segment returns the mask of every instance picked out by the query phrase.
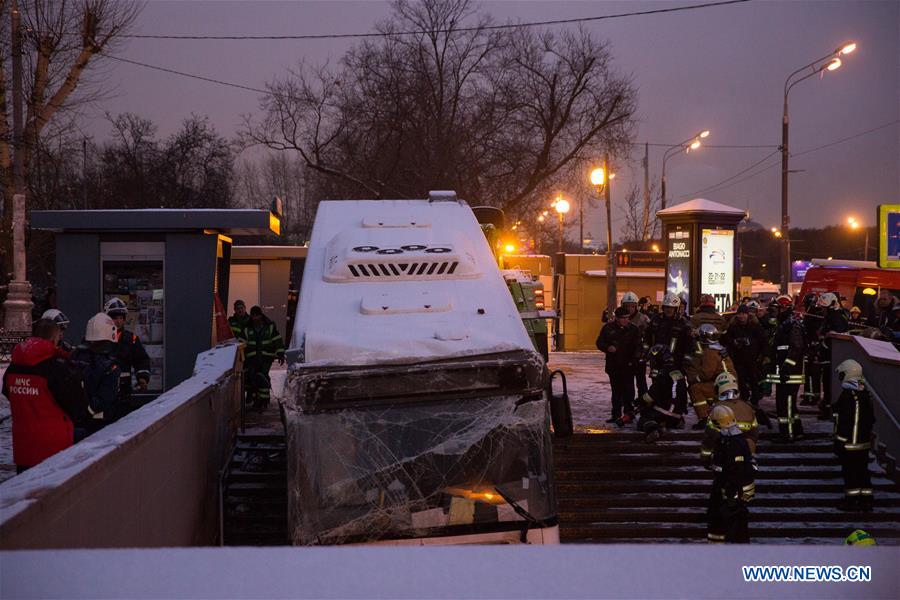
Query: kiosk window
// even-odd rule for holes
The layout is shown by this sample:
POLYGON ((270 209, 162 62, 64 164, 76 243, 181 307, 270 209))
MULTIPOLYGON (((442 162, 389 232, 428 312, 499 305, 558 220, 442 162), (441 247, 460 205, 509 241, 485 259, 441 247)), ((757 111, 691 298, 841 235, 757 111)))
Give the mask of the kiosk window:
POLYGON ((131 331, 140 339, 150 358, 151 377, 148 387, 149 392, 163 392, 164 358, 164 324, 163 261, 103 261, 103 303, 114 297, 122 299, 128 307, 125 328, 131 331))

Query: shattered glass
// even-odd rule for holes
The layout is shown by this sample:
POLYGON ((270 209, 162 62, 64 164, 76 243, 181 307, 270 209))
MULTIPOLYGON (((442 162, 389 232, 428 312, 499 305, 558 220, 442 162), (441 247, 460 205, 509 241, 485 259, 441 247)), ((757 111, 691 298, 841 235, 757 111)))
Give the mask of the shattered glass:
MULTIPOLYGON (((548 402, 534 382, 521 391, 452 397, 424 394, 417 402, 405 396, 400 402, 379 401, 347 408, 325 409, 305 403, 301 375, 289 378, 290 401, 284 405, 288 455, 288 518, 293 543, 300 545, 354 543, 394 539, 495 532, 545 526, 557 516, 552 479, 548 402)), ((442 386, 453 390, 452 382, 442 386)))

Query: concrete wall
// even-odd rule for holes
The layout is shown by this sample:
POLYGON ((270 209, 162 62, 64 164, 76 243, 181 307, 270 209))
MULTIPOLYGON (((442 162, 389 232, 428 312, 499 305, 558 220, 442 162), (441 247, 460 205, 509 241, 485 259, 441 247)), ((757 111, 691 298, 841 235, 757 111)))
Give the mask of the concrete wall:
POLYGON ((291 260, 260 260, 260 305, 266 315, 275 322, 280 334, 284 337, 287 317, 288 290, 290 283, 290 276, 291 260))
MULTIPOLYGON (((126 417, 33 468, 0 484, 0 549, 22 549, 191 546, 216 544, 218 532, 218 477, 231 449, 239 418, 242 380, 242 354, 238 345, 220 346, 197 357, 198 374, 126 417)), ((96 576, 103 577, 104 568, 99 564, 96 576)))
MULTIPOLYGON (((605 271, 608 258, 604 255, 565 255, 565 261, 562 288, 560 295, 561 319, 561 331, 563 335, 563 351, 583 351, 596 350, 596 338, 602 326, 602 314, 606 306, 607 280, 605 276, 587 275, 588 271, 605 271)), ((658 303, 657 293, 664 290, 665 282, 664 276, 646 278, 619 276, 616 279, 617 293, 620 298, 626 291, 634 291, 639 297, 648 295, 653 303, 658 303)), ((633 267, 619 267, 620 271, 634 272, 655 271, 633 267)))
POLYGON ((888 342, 868 339, 842 334, 832 335, 832 359, 831 372, 834 401, 840 393, 841 387, 834 368, 846 359, 853 359, 861 364, 866 382, 870 388, 882 400, 873 402, 876 421, 874 429, 878 442, 886 445, 889 453, 900 460, 900 393, 896 392, 900 384, 900 353, 888 342))

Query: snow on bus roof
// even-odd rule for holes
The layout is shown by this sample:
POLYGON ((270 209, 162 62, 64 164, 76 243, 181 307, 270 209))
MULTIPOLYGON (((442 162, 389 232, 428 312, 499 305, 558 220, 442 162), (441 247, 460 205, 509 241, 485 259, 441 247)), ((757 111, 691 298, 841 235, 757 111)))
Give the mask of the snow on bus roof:
POLYGON ((291 349, 303 349, 303 363, 353 365, 410 362, 533 348, 481 229, 469 206, 446 195, 430 200, 391 200, 323 201, 319 205, 312 233, 291 349))

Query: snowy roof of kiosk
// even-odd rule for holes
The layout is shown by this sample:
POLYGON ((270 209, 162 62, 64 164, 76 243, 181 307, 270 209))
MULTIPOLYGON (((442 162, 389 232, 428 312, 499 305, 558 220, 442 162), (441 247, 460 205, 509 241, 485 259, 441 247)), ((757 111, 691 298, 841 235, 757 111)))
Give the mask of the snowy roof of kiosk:
POLYGON ((671 215, 696 212, 705 212, 745 216, 747 211, 706 199, 697 198, 670 207, 657 212, 658 215, 671 215))
POLYGON ((302 349, 303 363, 354 365, 412 362, 523 349, 534 350, 481 229, 469 205, 455 200, 455 195, 424 200, 386 200, 326 201, 319 204, 304 272, 291 350, 302 349))

